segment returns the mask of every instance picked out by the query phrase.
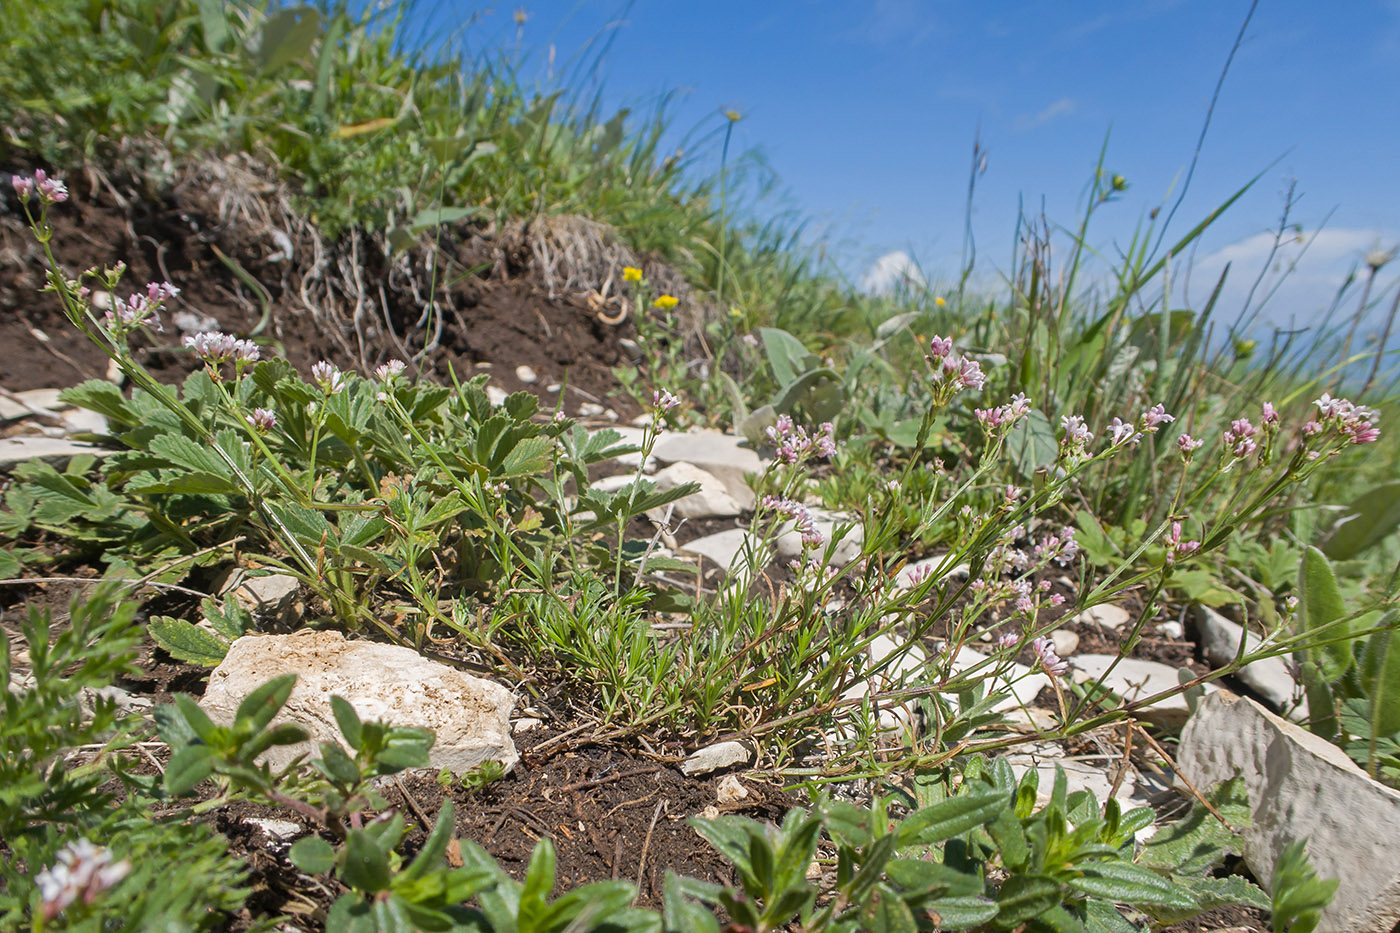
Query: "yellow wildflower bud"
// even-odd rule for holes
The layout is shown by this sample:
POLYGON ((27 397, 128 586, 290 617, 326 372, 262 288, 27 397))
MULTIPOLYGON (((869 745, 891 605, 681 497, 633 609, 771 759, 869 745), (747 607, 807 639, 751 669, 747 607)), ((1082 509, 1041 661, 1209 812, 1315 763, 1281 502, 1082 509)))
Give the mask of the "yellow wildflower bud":
POLYGON ((623 269, 623 280, 629 282, 639 282, 642 278, 642 271, 638 268, 626 266, 623 269))
POLYGON ((935 305, 940 308, 945 307, 947 303, 945 299, 941 296, 936 296, 934 300, 935 305))
POLYGON ((656 298, 653 304, 655 307, 663 310, 669 310, 675 307, 679 304, 679 300, 675 297, 668 294, 662 294, 656 298))

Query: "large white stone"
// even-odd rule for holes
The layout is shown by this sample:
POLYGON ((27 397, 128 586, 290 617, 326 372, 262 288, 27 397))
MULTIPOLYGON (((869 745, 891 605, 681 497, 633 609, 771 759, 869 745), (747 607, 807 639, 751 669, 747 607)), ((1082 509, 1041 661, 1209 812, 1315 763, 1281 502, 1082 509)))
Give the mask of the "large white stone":
MULTIPOLYGON (((1245 639, 1246 653, 1257 652, 1263 641, 1207 606, 1197 606, 1195 619, 1198 639, 1204 655, 1212 664, 1226 665, 1235 659, 1241 638, 1245 639)), ((1292 705, 1296 684, 1281 656, 1250 662, 1233 676, 1257 693, 1276 710, 1282 710, 1292 705)))
MULTIPOLYGON (((986 692, 1005 692, 1010 695, 992 707, 994 711, 1002 712, 1023 707, 1033 707, 1038 694, 1051 684, 1050 677, 1041 671, 1034 671, 1025 665, 1013 662, 1007 669, 988 684, 986 692)), ((952 663, 953 673, 965 671, 987 660, 987 656, 965 645, 960 647, 952 663)), ((989 677, 997 666, 990 663, 978 672, 989 677)))
POLYGON ((1252 824, 1244 830, 1243 855, 1252 872, 1269 887, 1277 855, 1292 840, 1308 839, 1308 855, 1319 876, 1341 881, 1332 903, 1324 910, 1318 933, 1388 933, 1400 920, 1400 792, 1374 782, 1336 746, 1273 714, 1250 699, 1219 692, 1203 699, 1181 736, 1178 764, 1181 773, 1201 790, 1238 775, 1243 778, 1252 810, 1252 824))
POLYGON ((734 528, 719 532, 689 542, 681 546, 681 552, 700 556, 716 564, 728 572, 738 563, 747 533, 744 529, 734 528))
POLYGON ((63 468, 73 457, 85 454, 101 457, 109 455, 116 450, 60 438, 24 435, 0 439, 0 472, 7 472, 20 463, 30 460, 42 460, 58 468, 63 468))
POLYGON ((1114 780, 1123 764, 1120 759, 1104 758, 1091 759, 1069 758, 1062 746, 1053 742, 1035 742, 1025 746, 1017 746, 1006 758, 1018 780, 1030 769, 1038 771, 1037 796, 1040 801, 1048 800, 1053 790, 1057 766, 1065 772, 1068 793, 1086 790, 1091 791, 1101 808, 1110 796, 1117 798, 1126 810, 1145 805, 1134 797, 1136 786, 1136 770, 1128 765, 1116 793, 1112 793, 1114 780))
MULTIPOLYGON (((680 517, 690 519, 725 518, 738 516, 742 510, 738 502, 729 493, 724 483, 712 474, 691 464, 682 462, 673 464, 657 473, 653 478, 659 490, 665 491, 693 481, 701 486, 699 491, 675 502, 675 514, 680 517)), ((664 515, 666 508, 656 509, 658 518, 664 515)))
POLYGON ((229 573, 223 581, 220 590, 221 595, 231 593, 240 604, 261 621, 290 621, 300 613, 299 599, 300 582, 291 575, 279 573, 253 576, 238 568, 229 573))
POLYGON ((1109 631, 1118 631, 1128 624, 1132 620, 1130 614, 1120 606, 1113 604, 1103 604, 1086 610, 1073 617, 1070 621, 1076 623, 1097 625, 1109 631))
POLYGON ((297 673, 297 685, 275 722, 296 722, 311 733, 311 743, 271 748, 263 758, 274 768, 283 767, 299 754, 319 755, 315 742, 341 740, 329 702, 334 694, 348 700, 362 720, 384 720, 396 725, 429 728, 437 735, 429 756, 431 767, 464 774, 488 760, 500 762, 509 770, 519 761, 508 722, 516 697, 505 687, 422 657, 410 648, 348 639, 338 632, 305 630, 292 635, 254 635, 235 640, 222 663, 212 672, 201 705, 216 723, 231 724, 238 705, 251 691, 277 675, 297 673))
MULTIPOLYGON (((797 530, 794 522, 789 521, 782 525, 776 543, 778 554, 786 559, 798 559, 810 552, 813 556, 825 553, 825 544, 809 549, 803 543, 802 536, 797 530)), ((829 564, 834 567, 842 567, 859 557, 863 543, 863 527, 856 522, 838 544, 830 557, 829 564)), ((850 523, 851 517, 816 508, 810 510, 815 528, 822 536, 825 543, 833 538, 838 525, 850 523)))
MULTIPOLYGON (((1178 670, 1162 663, 1134 658, 1124 658, 1116 664, 1103 682, 1104 686, 1131 703, 1180 686, 1178 670)), ((1136 709, 1133 714, 1138 718, 1161 725, 1180 726, 1189 714, 1189 707, 1184 695, 1179 693, 1159 700, 1153 704, 1136 709)), ((1075 681, 1079 683, 1099 680, 1118 659, 1116 655, 1081 654, 1069 659, 1075 681)), ((1212 684, 1205 684, 1203 689, 1208 693, 1218 689, 1212 684)))
POLYGON ((653 450, 653 455, 663 463, 686 462, 716 476, 743 509, 752 509, 756 498, 744 478, 749 474, 761 472, 763 464, 757 452, 745 446, 742 438, 717 431, 705 429, 683 433, 662 433, 653 450))

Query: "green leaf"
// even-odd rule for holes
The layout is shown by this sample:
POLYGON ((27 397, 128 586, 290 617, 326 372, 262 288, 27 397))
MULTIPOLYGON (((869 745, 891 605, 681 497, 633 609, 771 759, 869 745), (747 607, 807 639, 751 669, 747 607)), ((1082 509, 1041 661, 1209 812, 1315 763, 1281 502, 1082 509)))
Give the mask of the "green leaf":
POLYGON ((1351 502, 1331 527, 1321 546, 1323 553, 1333 560, 1345 560, 1357 557, 1395 531, 1400 525, 1400 479, 1385 482, 1369 490, 1351 502))
POLYGON ((999 889, 996 901, 998 910, 996 927, 1006 930, 1015 929, 1019 924, 1032 919, 1061 904, 1062 900, 1061 886, 1055 879, 1042 875, 1016 874, 1006 879, 999 889))
POLYGON ((1196 900, 1180 886, 1145 867, 1125 862, 1107 861, 1076 866, 1083 875, 1069 881, 1070 886, 1086 893, 1120 903, 1156 905, 1179 910, 1195 910, 1198 906, 1196 900))
POLYGON ((413 861, 400 877, 406 880, 415 880, 423 877, 430 871, 440 866, 446 853, 454 831, 454 809, 451 799, 444 799, 443 803, 433 829, 430 833, 413 861))
POLYGON ((362 746, 362 722, 351 704, 340 695, 333 695, 330 700, 330 705, 338 726, 350 747, 358 751, 362 746))
POLYGON ((152 438, 149 445, 151 451, 172 463, 193 472, 207 474, 227 480, 231 480, 234 474, 227 464, 207 447, 180 435, 165 433, 152 438))
POLYGON ((324 742, 320 744, 321 756, 314 764, 330 779, 343 787, 353 787, 361 778, 359 767, 336 742, 324 742))
POLYGON ((312 7, 285 8, 272 17, 264 25, 253 57, 262 75, 270 75, 289 63, 309 54, 313 44, 320 34, 320 21, 318 12, 312 7))
POLYGON ((1385 736, 1400 732, 1400 635, 1393 631, 1378 631, 1370 636, 1362 654, 1361 665, 1363 686, 1370 704, 1370 731, 1377 736, 1385 736))
POLYGON ((914 916, 905 902, 883 885, 873 898, 867 901, 863 916, 862 928, 873 933, 916 933, 917 927, 914 916))
POLYGON ((938 802, 914 813, 901 823, 898 831, 901 846, 934 844, 952 838, 993 820, 1001 811, 1011 806, 1010 795, 997 790, 967 792, 938 802))
POLYGON ((1037 409, 1032 409, 1018 427, 1014 428, 1006 442, 1006 450, 1022 480, 1029 480, 1038 470, 1054 463, 1058 454, 1058 443, 1053 426, 1047 417, 1037 409))
POLYGON ((329 843, 317 836, 308 836, 299 840, 290 847, 287 854, 290 861, 300 870, 311 875, 325 874, 333 868, 335 859, 335 851, 329 843))
POLYGON ((93 379, 63 390, 59 395, 60 401, 99 413, 110 421, 125 427, 133 427, 140 423, 140 418, 131 411, 120 389, 109 381, 93 379))
POLYGON ((937 929, 952 930, 965 929, 983 924, 997 916, 999 909, 997 904, 983 897, 973 896, 951 896, 933 900, 923 906, 932 915, 932 919, 937 929))
POLYGON ((793 382, 802 372, 820 366, 820 360, 806 348, 802 342, 787 331, 775 328, 759 328, 759 335, 778 386, 785 386, 793 382))
POLYGON ((288 673, 271 679, 253 690, 240 703, 235 714, 235 722, 249 722, 256 731, 260 731, 266 727, 286 703, 295 687, 297 677, 296 673, 288 673))
POLYGON ((693 897, 713 903, 720 888, 715 885, 683 877, 668 869, 665 876, 662 916, 664 930, 669 933, 719 933, 720 928, 717 920, 709 910, 689 899, 693 897))
POLYGON ((204 745, 190 745, 176 751, 167 764, 163 780, 165 788, 172 794, 181 795, 188 793, 199 783, 212 774, 214 766, 214 754, 212 749, 204 745))
POLYGON ((1306 660, 1316 665, 1324 681, 1334 682, 1341 678, 1352 665, 1354 658, 1350 643, 1345 636, 1349 633, 1346 625, 1333 625, 1345 616, 1345 605, 1331 565, 1326 556, 1315 547, 1307 547, 1300 565, 1298 583, 1299 611, 1304 631, 1312 635, 1319 634, 1332 643, 1305 652, 1306 660))
POLYGON ((343 864, 340 875, 344 882, 362 892, 373 894, 388 888, 391 876, 388 854, 367 830, 351 830, 346 839, 343 864))
POLYGON ((166 616, 152 616, 148 622, 148 632, 157 645, 177 660, 208 667, 214 667, 221 663, 227 653, 229 646, 228 642, 202 628, 187 621, 166 616))

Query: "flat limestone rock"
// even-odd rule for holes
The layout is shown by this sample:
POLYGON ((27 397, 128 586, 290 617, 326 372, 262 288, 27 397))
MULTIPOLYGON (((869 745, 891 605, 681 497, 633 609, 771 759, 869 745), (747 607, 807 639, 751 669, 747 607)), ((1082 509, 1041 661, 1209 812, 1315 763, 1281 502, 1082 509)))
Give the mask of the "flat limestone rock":
POLYGON ((117 452, 115 450, 60 438, 29 435, 20 435, 0 439, 0 472, 8 472, 20 463, 30 460, 42 460, 58 468, 63 468, 73 457, 85 454, 101 457, 117 452))
POLYGON ((742 438, 712 430, 699 430, 683 433, 662 433, 653 450, 653 456, 663 463, 686 462, 713 475, 722 482, 729 493, 745 510, 754 508, 755 496, 745 481, 745 475, 762 471, 763 463, 757 452, 745 446, 742 438))
POLYGON ((1238 775, 1243 777, 1252 811, 1252 824, 1244 830, 1243 853, 1250 870, 1269 887, 1275 861, 1285 845, 1295 839, 1308 839, 1308 855, 1319 876, 1341 880, 1334 899, 1323 912, 1318 933, 1388 933, 1400 920, 1400 792, 1371 780, 1339 747, 1272 713, 1250 699, 1219 692, 1204 698, 1182 733, 1177 761, 1181 773, 1201 790, 1238 775))
POLYGON ((718 565, 728 572, 732 569, 739 559, 742 547, 747 533, 744 529, 734 528, 715 533, 689 542, 681 547, 682 552, 700 556, 718 565))
POLYGON ((288 702, 274 722, 295 722, 310 731, 312 742, 271 748, 262 759, 275 768, 283 767, 299 754, 317 755, 316 742, 341 740, 329 702, 333 694, 348 700, 362 720, 385 720, 395 725, 431 728, 437 736, 429 755, 431 767, 463 774, 490 759, 511 770, 520 759, 511 738, 510 717, 516 697, 505 687, 420 656, 410 648, 346 639, 340 632, 304 630, 290 635, 249 635, 234 641, 225 659, 212 673, 201 705, 216 723, 230 724, 240 702, 254 689, 279 674, 296 673, 299 678, 288 702))
MULTIPOLYGON (((1112 671, 1104 681, 1104 686, 1129 702, 1137 701, 1180 686, 1177 669, 1162 663, 1126 657, 1113 666, 1118 656, 1109 655, 1081 654, 1070 659, 1074 679, 1080 683, 1098 680, 1112 666, 1112 671)), ((1134 715, 1140 719, 1167 726, 1179 726, 1185 722, 1190 711, 1185 695, 1179 693, 1135 710, 1134 715)), ((1218 689, 1212 684, 1204 684, 1204 689, 1208 694, 1218 689)))
MULTIPOLYGON (((1197 606, 1195 617, 1197 634, 1204 655, 1212 664, 1223 665, 1234 661, 1241 638, 1245 639, 1247 652, 1257 651, 1262 640, 1209 607, 1197 606)), ((1233 675, 1241 682, 1257 693, 1276 711, 1284 709, 1292 704, 1296 685, 1282 657, 1273 657, 1251 662, 1233 675)))
MULTIPOLYGON (((678 462, 660 471, 653 478, 658 490, 666 491, 689 482, 699 483, 699 491, 675 502, 675 515, 686 519, 729 518, 738 516, 742 510, 740 505, 728 491, 724 483, 707 471, 688 463, 678 462)), ((653 510, 658 518, 663 517, 669 507, 663 506, 653 510)))
MULTIPOLYGON (((988 685, 986 692, 1005 692, 1010 694, 991 708, 995 711, 1001 712, 1034 706, 1038 694, 1051 684, 1050 677, 1041 671, 1034 671, 1021 663, 1011 663, 1004 672, 988 685)), ((988 656, 964 645, 960 648, 952 663, 952 672, 962 672, 985 662, 988 656)), ((978 671, 990 677, 997 665, 989 664, 978 671)))
POLYGON ((1110 632, 1115 632, 1124 628, 1131 621, 1131 617, 1127 610, 1115 604, 1103 604, 1086 610, 1076 615, 1069 621, 1088 625, 1089 624, 1097 625, 1110 632))

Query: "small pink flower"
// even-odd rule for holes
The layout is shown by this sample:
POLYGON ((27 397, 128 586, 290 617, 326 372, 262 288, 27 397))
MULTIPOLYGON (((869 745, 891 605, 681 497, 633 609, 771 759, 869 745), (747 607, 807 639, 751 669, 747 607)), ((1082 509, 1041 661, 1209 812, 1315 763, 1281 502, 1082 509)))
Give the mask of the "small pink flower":
POLYGON ((1066 673, 1068 669, 1068 662, 1062 659, 1056 654, 1053 642, 1050 638, 1043 636, 1033 640, 1032 647, 1043 670, 1052 676, 1060 676, 1066 673))
POLYGON ((248 422, 257 430, 264 433, 272 429, 276 424, 276 417, 274 412, 270 410, 261 408, 255 408, 253 412, 247 416, 248 422))
POLYGON ((930 351, 928 355, 929 362, 934 362, 941 361, 951 353, 953 346, 953 342, 951 337, 940 337, 934 336, 930 342, 930 351))
POLYGON ((34 174, 34 183, 39 192, 41 200, 46 203, 60 203, 66 201, 69 196, 67 188, 61 180, 49 178, 43 169, 37 169, 34 174))
POLYGON ((1125 423, 1119 418, 1115 417, 1109 427, 1108 432, 1110 447, 1114 448, 1128 444, 1137 444, 1143 435, 1138 432, 1132 424, 1125 423))
POLYGON ((1069 415, 1061 417, 1061 423, 1065 433, 1062 441, 1063 445, 1073 447, 1082 447, 1092 440, 1094 436, 1087 428, 1085 420, 1080 415, 1069 415))
POLYGON ((1141 419, 1142 429, 1145 433, 1155 433, 1160 425, 1171 423, 1176 420, 1174 416, 1166 412, 1163 404, 1158 404, 1143 412, 1141 419))
POLYGON ((1184 459, 1189 460, 1195 451, 1204 445, 1204 441, 1193 437, 1188 434, 1183 434, 1178 436, 1176 443, 1177 447, 1184 459))
POLYGON ((997 646, 1001 649, 1006 649, 1015 645, 1019 642, 1019 638, 1015 633, 1007 632, 999 636, 997 640, 997 646))
POLYGON ((34 179, 19 175, 11 175, 11 184, 22 202, 27 202, 32 195, 34 187, 34 179))
POLYGON ((406 370, 406 365, 403 361, 396 359, 392 359, 376 367, 374 372, 375 378, 382 382, 388 382, 400 376, 406 370))
POLYGON ((1277 426, 1280 421, 1280 415, 1270 402, 1265 402, 1262 407, 1261 422, 1266 428, 1271 428, 1277 426))
POLYGON ((313 365, 311 370, 313 381, 317 383, 326 394, 334 394, 340 391, 344 386, 344 375, 332 363, 322 360, 313 365))
POLYGON ((961 388, 980 389, 984 386, 986 377, 979 364, 975 361, 964 358, 960 361, 957 379, 958 384, 961 388))
POLYGON ((52 920, 77 900, 89 905, 95 902, 98 896, 121 881, 130 872, 131 864, 128 860, 115 861, 110 849, 95 846, 86 839, 79 839, 64 847, 58 854, 56 863, 34 877, 41 896, 42 912, 45 919, 52 920))
POLYGON ((653 406, 658 412, 663 414, 677 407, 680 403, 679 399, 666 390, 654 390, 653 397, 653 406))

